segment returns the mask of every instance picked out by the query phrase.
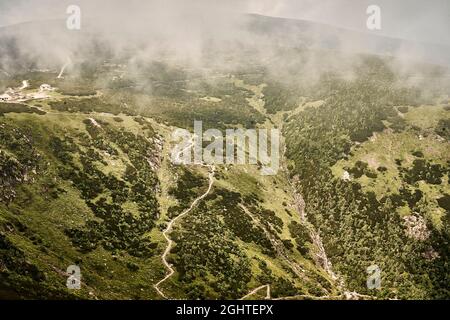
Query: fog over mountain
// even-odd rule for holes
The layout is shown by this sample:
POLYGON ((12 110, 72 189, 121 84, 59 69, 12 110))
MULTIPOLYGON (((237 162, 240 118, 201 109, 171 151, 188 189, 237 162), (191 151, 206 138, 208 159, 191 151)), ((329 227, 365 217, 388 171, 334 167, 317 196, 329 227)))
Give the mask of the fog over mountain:
MULTIPOLYGON (((138 16, 145 17, 155 21, 155 13, 166 20, 168 15, 175 16, 188 13, 201 14, 205 19, 209 18, 216 22, 222 18, 228 13, 254 13, 271 16, 296 19, 303 19, 355 30, 367 32, 366 25, 366 8, 373 4, 380 6, 382 11, 382 29, 373 33, 387 36, 406 39, 414 41, 450 45, 450 3, 445 0, 399 0, 395 1, 383 0, 374 1, 364 0, 326 0, 322 1, 306 0, 253 0, 209 1, 201 0, 193 1, 171 0, 167 1, 155 0, 148 1, 134 0, 125 2, 114 0, 110 1, 100 0, 96 1, 20 0, 3 0, 0 4, 0 26, 28 21, 61 18, 65 18, 65 10, 69 4, 81 5, 85 17, 95 17, 101 19, 112 14, 122 13, 121 25, 127 24, 127 16, 133 20, 138 16)), ((163 26, 165 22, 156 20, 163 26)), ((177 22, 169 19, 171 23, 177 22)))
MULTIPOLYGON (((442 19, 442 7, 432 6, 425 13, 417 2, 408 1, 407 10, 392 18, 404 1, 399 1, 398 7, 381 1, 383 28, 378 32, 368 31, 365 26, 367 17, 365 1, 322 1, 318 4, 312 1, 163 1, 75 1, 81 8, 82 25, 81 30, 69 31, 65 23, 67 6, 74 1, 41 0, 37 7, 33 1, 17 1, 5 1, 1 2, 0 25, 10 25, 0 30, 0 37, 10 45, 4 45, 0 63, 6 70, 14 57, 7 53, 12 44, 21 57, 26 56, 44 68, 46 64, 61 65, 74 58, 90 59, 89 54, 94 54, 92 46, 96 42, 98 47, 114 56, 126 55, 131 59, 150 59, 156 55, 162 55, 194 64, 203 64, 205 52, 211 53, 211 46, 222 52, 241 46, 257 49, 255 59, 266 59, 272 54, 266 46, 276 44, 285 47, 303 47, 334 50, 350 53, 367 53, 401 58, 403 66, 409 61, 416 61, 446 65, 450 64, 450 51, 447 40, 448 20, 442 19), (415 38, 402 31, 419 29, 426 24, 425 30, 434 29, 428 35, 439 36, 440 42, 433 37, 425 38, 418 32, 413 32, 415 38), (284 17, 308 19, 302 20, 279 18, 267 18, 261 15, 246 15, 253 12, 284 17), (422 18, 410 20, 421 9, 422 18), (441 44, 423 44, 424 39, 441 44), (407 40, 385 36, 404 36, 407 40)), ((219 54, 216 58, 218 65, 222 61, 219 54)))
POLYGON ((381 299, 449 299, 450 263, 450 30, 449 0, 188 0, 0 0, 0 299, 118 299, 177 300, 187 305, 186 300, 251 299, 310 300, 381 299), (381 30, 370 31, 366 28, 368 5, 381 7, 381 30), (68 6, 77 5, 81 10, 81 29, 67 28, 68 6))

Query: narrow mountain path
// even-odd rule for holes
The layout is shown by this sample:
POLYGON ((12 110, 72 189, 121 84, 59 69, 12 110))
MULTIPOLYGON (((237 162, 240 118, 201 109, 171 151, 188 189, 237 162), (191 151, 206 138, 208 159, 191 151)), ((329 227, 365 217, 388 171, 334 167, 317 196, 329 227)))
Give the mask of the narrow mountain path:
POLYGON ((270 285, 266 284, 268 285, 263 285, 254 289, 247 294, 243 297, 238 300, 244 300, 249 297, 253 295, 259 291, 265 288, 266 288, 266 295, 265 299, 270 300, 271 298, 271 290, 270 285))
POLYGON ((344 298, 348 300, 371 299, 373 299, 373 297, 365 295, 361 295, 354 292, 349 293, 347 292, 343 295, 326 295, 322 296, 304 295, 297 295, 274 298, 271 297, 271 289, 270 284, 266 284, 256 288, 252 290, 240 299, 238 300, 244 300, 250 297, 263 289, 266 289, 266 293, 265 300, 296 300, 300 299, 323 300, 341 300, 344 298))
POLYGON ((271 289, 270 284, 266 284, 256 288, 251 291, 247 294, 238 300, 244 300, 248 298, 265 288, 266 290, 266 295, 264 299, 269 300, 297 300, 301 299, 320 300, 344 300, 342 299, 351 300, 361 300, 359 299, 371 300, 376 299, 372 296, 368 295, 364 295, 354 292, 349 292, 347 291, 342 294, 344 295, 326 295, 322 296, 304 295, 297 295, 274 298, 271 297, 271 289))
POLYGON ((162 291, 160 288, 161 284, 171 277, 175 272, 171 264, 167 262, 167 257, 171 250, 174 242, 170 239, 170 234, 173 228, 174 223, 186 215, 203 199, 209 194, 213 186, 214 180, 215 167, 211 165, 204 165, 210 169, 209 176, 209 185, 207 191, 192 202, 189 208, 184 211, 179 215, 172 219, 167 226, 163 233, 164 236, 167 241, 167 246, 161 257, 162 260, 165 266, 169 271, 164 278, 154 285, 155 290, 165 299, 169 299, 162 291))
POLYGON ((71 62, 70 58, 68 58, 66 63, 64 64, 59 73, 57 77, 57 79, 61 79, 63 76, 65 70, 71 63, 71 62))

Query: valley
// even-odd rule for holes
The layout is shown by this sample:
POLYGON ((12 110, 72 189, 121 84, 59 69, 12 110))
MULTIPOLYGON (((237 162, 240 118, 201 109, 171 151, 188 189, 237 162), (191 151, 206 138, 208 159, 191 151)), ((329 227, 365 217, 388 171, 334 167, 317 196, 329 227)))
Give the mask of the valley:
MULTIPOLYGON (((237 43, 225 48, 212 41, 202 50, 202 64, 171 56, 167 52, 135 55, 131 49, 112 53, 112 48, 88 39, 81 51, 44 69, 27 56, 18 62, 11 58, 0 77, 0 92, 6 92, 0 104, 0 297, 7 299, 39 299, 232 300, 449 299, 450 174, 450 86, 447 68, 436 64, 412 62, 408 69, 398 58, 373 53, 344 53, 333 47, 309 46, 310 34, 302 32, 291 42, 270 42, 275 33, 269 32, 263 43, 260 37, 267 26, 280 31, 285 24, 297 30, 304 24, 251 16, 253 42, 237 43), (269 174, 260 174, 266 163, 184 163, 173 158, 173 131, 184 129, 195 143, 195 121, 202 121, 203 130, 278 130, 280 134, 279 166, 269 174), (79 265, 82 274, 80 291, 66 288, 68 266, 79 265), (367 267, 374 265, 381 267, 382 288, 372 289, 367 286, 367 267), (81 57, 85 51, 91 59, 81 57)), ((7 41, 2 54, 16 49, 7 41)))

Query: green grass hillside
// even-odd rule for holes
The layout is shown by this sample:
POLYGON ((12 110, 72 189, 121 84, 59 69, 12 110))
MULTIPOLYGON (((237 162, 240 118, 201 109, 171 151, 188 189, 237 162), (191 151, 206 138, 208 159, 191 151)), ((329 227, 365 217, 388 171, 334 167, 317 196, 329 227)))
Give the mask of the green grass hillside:
MULTIPOLYGON (((187 208, 208 186, 207 171, 199 166, 174 166, 170 161, 170 136, 173 129, 169 124, 179 124, 177 113, 167 113, 168 121, 159 122, 150 117, 150 109, 143 111, 133 104, 112 102, 109 94, 97 96, 69 95, 61 90, 46 100, 25 102, 22 109, 5 103, 0 123, 2 189, 0 203, 1 296, 7 298, 162 299, 153 286, 168 273, 160 258, 168 243, 161 234, 168 222, 187 208), (71 265, 81 266, 83 288, 79 291, 66 289, 66 268, 71 265), (23 108, 35 108, 40 113, 31 113, 23 108)), ((270 284, 272 297, 303 295, 311 297, 340 294, 333 279, 315 262, 316 249, 307 231, 303 230, 292 192, 284 171, 273 177, 261 177, 258 166, 217 166, 211 193, 185 217, 176 224, 171 237, 175 242, 168 259, 176 267, 176 273, 161 286, 166 296, 180 298, 240 298, 261 285, 270 284)), ((235 120, 214 117, 210 125, 233 127, 239 124, 235 120)), ((227 99, 241 99, 242 90, 231 81, 227 99)), ((204 100, 215 114, 221 114, 221 105, 215 101, 204 100)), ((249 101, 242 99, 239 110, 253 108, 249 101)), ((198 117, 208 122, 209 116, 201 106, 198 117)), ((206 96, 221 96, 210 88, 205 91, 206 96)))
POLYGON ((197 70, 162 61, 148 62, 132 73, 120 60, 82 65, 80 74, 57 79, 55 73, 39 71, 18 74, 2 80, 0 87, 15 87, 24 78, 31 83, 26 93, 34 92, 43 81, 57 88, 44 99, 0 104, 0 297, 36 299, 214 299, 263 298, 268 288, 271 298, 294 299, 340 299, 350 296, 366 298, 432 299, 449 297, 449 149, 449 89, 411 86, 391 69, 393 60, 370 56, 358 56, 351 75, 331 66, 312 79, 301 67, 310 51, 280 49, 278 55, 294 60, 286 82, 270 60, 256 65, 246 63, 253 53, 248 53, 229 66, 197 70), (216 165, 210 190, 211 167, 195 165, 182 166, 171 164, 171 133, 177 128, 191 129, 195 120, 202 120, 205 128, 279 128, 282 132, 281 168, 275 176, 260 176, 260 165, 216 165), (367 269, 373 263, 382 270, 382 289, 373 291, 366 287, 367 269), (69 265, 81 266, 82 290, 69 290, 66 286, 69 265), (166 255, 167 235, 173 242, 166 255), (163 256, 174 272, 168 277, 169 271, 163 256))

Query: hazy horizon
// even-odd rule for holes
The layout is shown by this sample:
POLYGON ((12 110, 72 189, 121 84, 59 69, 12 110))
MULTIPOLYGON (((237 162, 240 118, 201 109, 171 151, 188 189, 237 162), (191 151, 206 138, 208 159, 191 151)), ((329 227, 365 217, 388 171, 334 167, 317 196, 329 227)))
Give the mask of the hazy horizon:
MULTIPOLYGON (((102 19, 126 12, 126 16, 134 18, 128 22, 133 23, 136 15, 145 19, 151 19, 155 16, 174 17, 186 15, 199 15, 202 19, 225 20, 233 15, 250 13, 282 18, 306 20, 361 32, 425 43, 432 43, 450 46, 450 2, 443 0, 422 1, 418 0, 409 1, 403 0, 393 2, 386 0, 371 1, 365 0, 328 0, 320 1, 302 0, 298 1, 290 0, 269 0, 257 1, 253 0, 237 1, 206 1, 202 0, 189 3, 179 0, 162 1, 158 0, 146 1, 135 0, 127 1, 125 9, 123 2, 114 0, 106 2, 104 0, 90 1, 83 0, 71 1, 40 0, 38 5, 33 0, 1 0, 0 5, 0 26, 4 26, 39 20, 58 19, 67 18, 66 7, 72 4, 81 6, 83 17, 102 19), (366 28, 367 17, 366 10, 371 3, 381 7, 382 30, 371 31, 366 28)), ((121 25, 127 25, 122 14, 121 25)), ((174 19, 173 23, 178 22, 174 19)))

